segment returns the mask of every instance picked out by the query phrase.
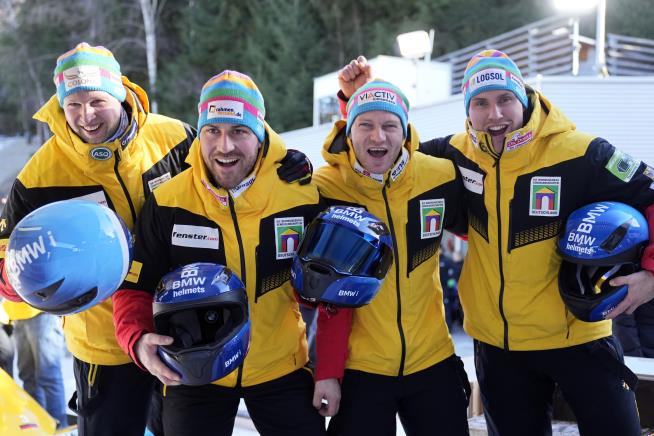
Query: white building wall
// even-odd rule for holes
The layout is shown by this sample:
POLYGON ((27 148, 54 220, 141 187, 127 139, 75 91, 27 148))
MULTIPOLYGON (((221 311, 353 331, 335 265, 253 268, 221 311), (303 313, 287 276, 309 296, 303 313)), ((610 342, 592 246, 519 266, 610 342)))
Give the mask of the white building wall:
MULTIPOLYGON (((654 76, 641 76, 639 77, 610 77, 606 78, 584 77, 539 77, 528 80, 535 88, 540 89, 547 98, 564 112, 576 125, 577 129, 605 138, 615 146, 637 158, 654 165, 654 141, 650 132, 654 126, 654 76)), ((417 127, 421 140, 425 140, 462 131, 464 127, 463 97, 459 94, 437 103, 412 109, 408 119, 417 127)), ((302 150, 309 156, 316 167, 325 163, 320 153, 323 142, 332 126, 328 124, 282 133, 288 147, 302 150)))

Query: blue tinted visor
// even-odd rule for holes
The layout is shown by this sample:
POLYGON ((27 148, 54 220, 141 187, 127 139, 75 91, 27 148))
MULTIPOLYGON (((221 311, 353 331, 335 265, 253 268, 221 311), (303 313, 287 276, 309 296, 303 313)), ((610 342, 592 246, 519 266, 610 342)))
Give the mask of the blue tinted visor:
POLYGON ((322 221, 314 221, 308 228, 298 253, 298 257, 306 261, 315 261, 327 266, 342 274, 375 277, 379 279, 383 279, 392 261, 393 256, 389 247, 381 243, 372 236, 357 232, 342 226, 322 221))

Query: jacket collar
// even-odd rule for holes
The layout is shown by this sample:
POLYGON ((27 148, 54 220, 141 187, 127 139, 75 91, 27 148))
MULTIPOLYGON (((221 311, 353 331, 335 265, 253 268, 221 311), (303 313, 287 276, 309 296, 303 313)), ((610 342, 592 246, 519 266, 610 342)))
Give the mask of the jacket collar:
POLYGON ((269 127, 266 122, 265 126, 266 138, 259 151, 259 155, 252 171, 236 188, 228 189, 216 186, 213 182, 202 158, 199 136, 194 140, 186 160, 191 166, 193 182, 195 189, 201 197, 206 199, 205 208, 208 212, 210 204, 217 204, 223 208, 228 207, 230 196, 238 209, 246 210, 251 208, 262 209, 270 196, 270 192, 272 185, 277 178, 276 170, 277 165, 286 154, 286 149, 280 136, 269 127))
POLYGON ((350 138, 346 136, 346 120, 339 120, 334 125, 323 146, 322 155, 327 163, 331 166, 338 168, 344 180, 349 185, 361 189, 370 189, 376 192, 380 191, 385 183, 391 186, 404 178, 411 163, 411 158, 417 150, 419 143, 417 132, 412 124, 408 124, 408 137, 405 141, 400 155, 391 168, 383 174, 373 174, 363 168, 356 158, 350 138))
POLYGON ((473 129, 468 119, 466 119, 466 129, 467 135, 473 146, 485 154, 497 159, 501 158, 503 163, 513 163, 519 165, 526 165, 540 152, 539 147, 534 144, 556 134, 575 129, 575 125, 559 110, 550 103, 543 95, 528 87, 528 94, 531 112, 527 121, 523 127, 514 131, 506 133, 503 150, 501 154, 496 153, 492 146, 490 135, 485 132, 477 131, 473 129))
POLYGON ((95 158, 99 149, 103 152, 102 156, 118 153, 125 159, 129 159, 131 154, 137 150, 131 150, 130 146, 138 135, 140 129, 145 123, 149 114, 149 103, 147 95, 144 90, 123 76, 122 80, 127 92, 124 104, 129 107, 130 118, 128 127, 125 133, 111 143, 95 144, 88 144, 75 134, 66 121, 63 110, 59 104, 56 93, 34 114, 33 119, 47 123, 62 151, 76 161, 80 160, 92 166, 95 161, 108 160, 95 158))

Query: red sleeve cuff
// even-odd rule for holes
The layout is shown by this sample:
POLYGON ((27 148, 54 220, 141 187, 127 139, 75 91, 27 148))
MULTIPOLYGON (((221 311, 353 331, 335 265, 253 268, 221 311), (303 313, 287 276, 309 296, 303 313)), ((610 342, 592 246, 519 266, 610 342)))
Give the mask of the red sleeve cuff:
POLYGON ((654 273, 654 204, 648 207, 645 211, 645 218, 647 219, 649 231, 649 238, 650 242, 644 251, 641 260, 641 268, 649 271, 654 273))
POLYGON ((342 379, 344 372, 345 365, 348 355, 348 341, 352 323, 353 309, 347 308, 338 308, 321 304, 318 308, 318 315, 316 337, 316 360, 315 379, 320 380, 332 378, 342 379))
POLYGON ((144 291, 122 289, 113 294, 113 314, 116 338, 121 347, 132 359, 139 368, 146 370, 137 357, 135 351, 135 344, 142 335, 146 333, 154 332, 152 304, 152 295, 144 291))
POLYGON ((344 94, 342 90, 338 90, 337 97, 339 102, 339 106, 342 118, 343 119, 347 119, 347 104, 349 100, 349 98, 344 94))
POLYGON ((17 294, 11 285, 7 277, 4 258, 0 262, 0 295, 10 301, 17 302, 23 302, 22 298, 17 294))

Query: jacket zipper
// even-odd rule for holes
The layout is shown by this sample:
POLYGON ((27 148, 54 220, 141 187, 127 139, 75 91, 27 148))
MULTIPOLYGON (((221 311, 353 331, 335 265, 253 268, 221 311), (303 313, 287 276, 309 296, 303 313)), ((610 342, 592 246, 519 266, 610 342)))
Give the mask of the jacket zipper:
POLYGON ((511 238, 513 237, 512 226, 513 222, 512 215, 512 208, 513 200, 509 200, 509 211, 508 215, 509 223, 508 233, 507 246, 507 252, 510 254, 512 250, 512 242, 511 238))
MULTIPOLYGON (((240 263, 241 275, 241 280, 245 287, 247 286, 246 281, 246 268, 244 254, 243 244, 241 235, 239 227, 233 199, 231 195, 232 194, 228 194, 228 199, 231 217, 233 222, 238 245, 239 249, 240 263)), ((239 388, 241 387, 243 371, 244 361, 238 368, 237 379, 235 387, 239 388)), ((255 298, 255 304, 256 302, 256 296, 255 298)))
POLYGON ((503 321, 503 341, 505 350, 509 352, 508 327, 508 322, 505 315, 503 306, 504 290, 504 280, 502 256, 502 250, 501 246, 502 242, 501 204, 500 199, 501 186, 500 181, 500 161, 498 157, 495 164, 497 185, 496 190, 496 205, 498 225, 497 242, 498 240, 498 261, 499 265, 500 287, 498 307, 499 305, 499 311, 503 321))
POLYGON ((118 168, 120 161, 120 157, 118 153, 114 153, 115 157, 114 172, 121 187, 128 203, 130 209, 132 220, 132 225, 135 225, 136 221, 136 214, 134 205, 131 198, 128 190, 119 172, 118 168))
POLYGON ((385 204, 386 212, 393 242, 393 250, 395 259, 396 281, 396 294, 398 306, 397 315, 397 322, 401 343, 401 356, 400 365, 398 371, 398 377, 403 376, 404 366, 406 355, 406 342, 401 320, 401 304, 400 281, 399 254, 398 255, 397 241, 390 209, 386 191, 386 187, 388 186, 388 180, 382 190, 382 194, 385 204))

